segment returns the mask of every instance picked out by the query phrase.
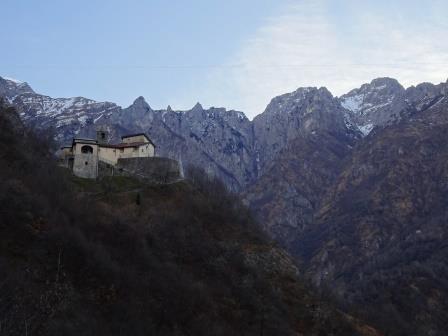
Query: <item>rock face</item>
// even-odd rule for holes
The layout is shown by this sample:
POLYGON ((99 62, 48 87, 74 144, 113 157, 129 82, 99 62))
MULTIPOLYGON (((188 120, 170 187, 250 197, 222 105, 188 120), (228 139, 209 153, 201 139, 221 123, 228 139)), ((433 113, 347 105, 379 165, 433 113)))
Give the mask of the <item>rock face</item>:
POLYGON ((95 127, 102 124, 109 127, 115 136, 125 132, 147 132, 156 144, 161 144, 157 149, 157 155, 173 158, 182 162, 184 166, 195 165, 204 168, 207 172, 219 176, 232 190, 241 191, 250 185, 270 167, 276 155, 295 139, 311 136, 318 132, 331 134, 336 138, 349 140, 359 138, 361 134, 344 120, 345 110, 326 88, 304 88, 290 94, 274 98, 266 110, 251 123, 242 112, 227 110, 223 108, 211 108, 206 110, 198 103, 189 111, 173 111, 170 107, 166 110, 153 110, 143 97, 139 97, 131 106, 101 120, 97 124, 84 128, 83 132, 89 136, 93 136, 95 127))
POLYGON ((39 128, 53 128, 59 143, 69 143, 74 136, 95 137, 95 129, 100 126, 109 129, 112 142, 125 133, 145 132, 156 142, 158 155, 181 161, 184 166, 195 165, 222 179, 231 190, 240 191, 247 189, 270 169, 278 154, 298 138, 305 138, 316 133, 330 134, 337 139, 347 138, 355 140, 366 134, 375 126, 384 126, 399 119, 400 110, 425 97, 436 97, 440 92, 440 87, 427 83, 404 90, 396 80, 385 78, 377 79, 339 98, 334 98, 326 88, 301 88, 291 93, 274 98, 264 112, 250 122, 242 112, 216 108, 205 109, 198 103, 189 111, 175 111, 169 106, 164 110, 153 110, 143 97, 138 97, 130 107, 124 109, 110 102, 97 102, 83 97, 67 98, 53 98, 35 93, 27 83, 0 77, 0 95, 19 109, 22 120, 27 124, 39 128))
POLYGON ((359 89, 355 89, 340 97, 341 105, 350 112, 351 117, 354 122, 365 135, 369 133, 375 126, 384 126, 395 120, 399 119, 399 113, 406 107, 405 98, 405 89, 399 84, 397 80, 389 78, 378 78, 367 84, 362 85, 359 89))
POLYGON ((13 102, 14 98, 21 94, 27 94, 25 93, 35 94, 35 93, 32 89, 27 83, 12 79, 2 78, 0 76, 0 96, 5 97, 10 101, 8 102, 13 102))
POLYGON ((111 132, 110 142, 116 140, 125 133, 146 132, 156 144, 158 155, 180 160, 184 166, 192 164, 202 167, 208 172, 218 176, 233 190, 239 190, 256 178, 255 162, 253 156, 253 131, 251 123, 242 112, 227 110, 223 108, 211 108, 205 111, 199 103, 189 111, 173 111, 170 106, 165 110, 153 110, 142 96, 137 98, 133 104, 127 108, 123 109, 115 104, 107 102, 97 102, 82 97, 70 98, 53 98, 35 93, 27 83, 0 78, 0 95, 19 110, 22 119, 27 125, 44 129, 52 127, 56 133, 56 139, 61 143, 69 143, 74 136, 95 137, 95 129, 99 126, 106 126, 111 132))
POLYGON ((166 110, 153 110, 141 96, 129 107, 83 130, 89 134, 93 134, 94 128, 99 124, 103 123, 112 129, 112 133, 117 135, 129 132, 146 132, 157 146, 156 155, 172 158, 181 162, 183 166, 194 165, 202 167, 208 172, 219 177, 233 190, 240 190, 255 178, 255 172, 253 156, 253 133, 251 123, 242 112, 234 111, 228 111, 223 108, 211 108, 206 110, 198 103, 189 111, 174 111, 170 108, 166 110))
MULTIPOLYGON (((377 129, 364 139, 357 137, 350 124, 343 126, 336 120, 331 121, 340 127, 326 127, 331 124, 323 121, 321 128, 313 129, 310 133, 305 130, 301 132, 301 120, 290 118, 293 107, 287 108, 285 114, 276 115, 273 106, 277 105, 278 109, 287 105, 292 101, 302 101, 291 94, 276 98, 271 103, 267 111, 254 120, 255 130, 264 129, 256 124, 262 120, 268 135, 257 137, 260 131, 255 132, 258 148, 265 148, 266 157, 274 157, 273 161, 265 164, 264 173, 250 186, 243 193, 246 202, 258 217, 262 226, 274 237, 286 246, 292 248, 298 244, 304 231, 314 226, 316 213, 323 206, 321 203, 328 191, 334 184, 342 172, 343 165, 357 152, 351 148, 357 148, 376 135, 400 123, 419 121, 422 115, 435 120, 430 122, 435 124, 444 118, 439 114, 430 117, 428 113, 422 114, 430 107, 442 105, 447 93, 447 84, 436 85, 425 83, 403 91, 395 80, 381 79, 352 92, 362 94, 366 97, 364 104, 372 104, 376 98, 376 106, 380 105, 379 92, 390 92, 386 101, 392 100, 393 110, 390 106, 378 114, 384 118, 377 121, 377 129), (291 128, 297 131, 288 141, 282 139, 275 141, 275 134, 292 134, 291 128), (277 149, 279 154, 272 154, 277 149), (398 105, 403 108, 398 111, 398 105), (260 141, 264 141, 260 147, 260 141)), ((333 118, 340 118, 347 110, 338 110, 331 99, 327 99, 328 106, 333 106, 333 118)), ((363 152, 366 156, 370 155, 370 149, 363 147, 363 152)), ((327 107, 320 105, 319 110, 324 112, 327 107)), ((295 94, 303 93, 305 91, 299 90, 295 94)))
POLYGON ((400 335, 444 335, 447 320, 448 276, 448 256, 445 244, 447 236, 448 204, 446 200, 448 193, 448 144, 446 134, 448 130, 448 83, 437 85, 424 83, 400 92, 402 103, 392 102, 403 109, 394 111, 384 109, 383 118, 369 135, 361 139, 331 136, 325 133, 298 136, 277 154, 274 161, 261 177, 243 193, 246 202, 253 210, 263 228, 301 261, 302 269, 317 286, 330 289, 339 299, 378 326, 383 326, 388 333, 400 335))
POLYGON ((319 208, 321 198, 337 177, 343 160, 349 153, 353 140, 348 137, 337 137, 327 133, 321 132, 298 138, 293 141, 281 151, 262 177, 243 193, 243 197, 263 227, 269 234, 286 247, 292 248, 300 235, 308 226, 313 224, 315 211, 319 208))
POLYGON ((375 127, 383 127, 397 122, 403 118, 403 111, 409 107, 421 108, 424 106, 419 106, 425 99, 434 98, 442 94, 444 84, 435 85, 430 83, 423 83, 416 86, 412 86, 405 90, 397 80, 390 78, 377 78, 370 83, 353 90, 339 98, 341 105, 347 110, 346 119, 351 121, 365 136, 375 127))
POLYGON ((259 174, 262 175, 263 171, 281 150, 294 140, 298 138, 305 138, 318 132, 323 133, 329 133, 339 137, 355 137, 358 135, 352 129, 345 124, 344 118, 345 112, 338 100, 334 98, 326 88, 300 88, 297 91, 274 98, 263 113, 254 118, 255 150, 256 150, 259 174))
POLYGON ((375 319, 377 324, 382 324, 390 330, 401 330, 402 334, 417 335, 443 335, 448 321, 448 264, 448 252, 446 248, 448 209, 447 197, 448 191, 448 95, 427 100, 424 108, 408 111, 409 118, 367 137, 354 149, 335 182, 328 191, 315 215, 315 220, 295 242, 295 251, 304 261, 309 275, 316 285, 322 286, 331 285, 334 292, 375 319))
POLYGON ((346 121, 345 116, 347 112, 326 88, 304 88, 288 94, 274 98, 263 113, 254 119, 255 147, 257 158, 259 177, 243 194, 247 205, 253 210, 265 230, 273 237, 288 247, 305 228, 313 222, 314 212, 318 207, 320 198, 337 176, 342 161, 356 141, 361 138, 361 133, 350 123, 346 121))
POLYGON ((95 123, 104 116, 108 116, 120 109, 116 104, 107 102, 97 102, 83 97, 65 98, 53 98, 35 93, 27 83, 9 79, 0 78, 0 96, 5 97, 8 102, 16 107, 20 113, 20 118, 28 125, 40 129, 54 128, 55 132, 56 140, 61 143, 67 142, 79 133, 82 128, 91 123, 95 123))

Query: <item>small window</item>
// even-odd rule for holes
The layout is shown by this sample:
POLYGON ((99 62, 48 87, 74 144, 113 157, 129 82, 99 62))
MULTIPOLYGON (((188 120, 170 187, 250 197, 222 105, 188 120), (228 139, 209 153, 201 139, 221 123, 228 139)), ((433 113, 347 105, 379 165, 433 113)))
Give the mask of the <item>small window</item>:
POLYGON ((85 161, 85 165, 88 165, 88 161, 85 161))
POLYGON ((93 152, 93 148, 90 146, 85 145, 81 147, 81 152, 84 154, 92 154, 93 152))

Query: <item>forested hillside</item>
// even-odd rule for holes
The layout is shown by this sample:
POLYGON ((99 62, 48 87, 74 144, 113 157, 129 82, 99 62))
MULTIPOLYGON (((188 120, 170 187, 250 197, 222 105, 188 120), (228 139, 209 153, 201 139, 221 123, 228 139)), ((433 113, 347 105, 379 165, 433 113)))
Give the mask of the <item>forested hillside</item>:
POLYGON ((14 110, 2 106, 0 112, 0 237, 0 335, 315 335, 377 335, 376 331, 333 309, 299 280, 297 269, 287 254, 268 241, 256 227, 249 213, 218 181, 206 178, 200 171, 190 170, 190 181, 166 186, 142 185, 129 178, 112 178, 94 181, 76 179, 53 164, 50 136, 38 135, 24 128, 14 110))

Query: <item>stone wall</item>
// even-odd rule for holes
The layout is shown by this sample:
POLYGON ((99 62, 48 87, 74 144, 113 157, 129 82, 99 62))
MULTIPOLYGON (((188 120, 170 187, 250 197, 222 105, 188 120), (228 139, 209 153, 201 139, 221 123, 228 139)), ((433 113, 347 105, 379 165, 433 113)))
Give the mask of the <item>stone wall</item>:
POLYGON ((146 157, 144 158, 134 158, 118 159, 118 162, 116 166, 109 165, 103 162, 100 162, 100 167, 99 176, 130 176, 135 177, 146 182, 157 183, 170 183, 182 179, 181 169, 178 161, 167 158, 157 157, 146 157))
POLYGON ((83 154, 76 154, 74 160, 73 171, 74 175, 84 178, 96 178, 98 175, 98 156, 94 154, 90 153, 86 154, 82 153, 83 154))

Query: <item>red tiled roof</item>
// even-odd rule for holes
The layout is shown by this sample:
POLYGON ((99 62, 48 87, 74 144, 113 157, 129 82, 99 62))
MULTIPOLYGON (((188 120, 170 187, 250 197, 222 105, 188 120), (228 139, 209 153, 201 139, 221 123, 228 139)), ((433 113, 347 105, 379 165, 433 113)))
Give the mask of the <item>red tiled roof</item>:
POLYGON ((132 142, 134 143, 129 143, 111 144, 101 144, 100 147, 115 148, 123 148, 138 147, 149 144, 148 142, 132 142))

